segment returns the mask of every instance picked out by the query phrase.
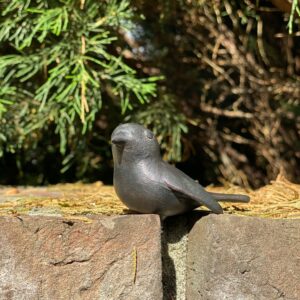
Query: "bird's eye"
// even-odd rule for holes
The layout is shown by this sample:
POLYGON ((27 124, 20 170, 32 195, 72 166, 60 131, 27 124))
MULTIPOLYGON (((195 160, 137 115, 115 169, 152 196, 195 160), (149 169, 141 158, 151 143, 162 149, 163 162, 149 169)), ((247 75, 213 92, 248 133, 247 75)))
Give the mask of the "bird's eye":
POLYGON ((149 139, 153 139, 154 136, 152 132, 147 130, 146 133, 147 138, 149 139))

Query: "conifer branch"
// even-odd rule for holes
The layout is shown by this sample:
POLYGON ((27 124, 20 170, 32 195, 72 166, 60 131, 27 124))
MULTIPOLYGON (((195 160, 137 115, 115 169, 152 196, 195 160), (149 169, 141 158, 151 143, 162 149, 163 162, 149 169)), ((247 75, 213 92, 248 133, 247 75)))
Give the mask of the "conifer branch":
POLYGON ((34 135, 39 136, 40 132, 55 128, 55 134, 59 135, 60 143, 59 148, 61 153, 65 154, 69 148, 75 153, 77 148, 79 133, 88 133, 95 125, 96 117, 102 108, 103 94, 107 95, 104 101, 110 101, 110 105, 118 105, 120 113, 124 113, 138 104, 146 103, 150 97, 155 95, 157 78, 139 79, 136 72, 124 62, 122 57, 116 56, 117 38, 119 29, 131 27, 133 13, 129 5, 129 0, 111 1, 90 1, 88 7, 85 0, 72 0, 64 1, 60 0, 44 1, 0 0, 0 7, 6 8, 1 12, 0 25, 0 42, 9 45, 9 52, 5 55, 0 56, 0 113, 5 122, 13 127, 17 123, 20 128, 13 133, 4 130, 0 140, 0 157, 4 150, 12 151, 26 143, 30 143, 34 135), (8 109, 10 105, 13 111, 18 111, 12 119, 8 109), (15 138, 19 135, 20 142, 16 143, 15 138))

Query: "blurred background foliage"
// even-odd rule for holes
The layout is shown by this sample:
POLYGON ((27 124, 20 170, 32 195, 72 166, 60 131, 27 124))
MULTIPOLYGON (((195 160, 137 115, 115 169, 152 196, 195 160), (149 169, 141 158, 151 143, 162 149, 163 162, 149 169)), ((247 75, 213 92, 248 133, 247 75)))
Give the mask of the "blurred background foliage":
POLYGON ((253 1, 249 0, 233 1, 168 0, 164 1, 128 0, 0 0, 0 184, 45 184, 68 181, 90 181, 101 180, 112 183, 112 164, 109 140, 111 132, 118 123, 132 121, 142 123, 155 132, 162 147, 164 157, 204 184, 226 181, 245 186, 257 187, 275 178, 279 172, 284 173, 288 179, 299 182, 300 174, 300 53, 299 8, 297 0, 253 1))

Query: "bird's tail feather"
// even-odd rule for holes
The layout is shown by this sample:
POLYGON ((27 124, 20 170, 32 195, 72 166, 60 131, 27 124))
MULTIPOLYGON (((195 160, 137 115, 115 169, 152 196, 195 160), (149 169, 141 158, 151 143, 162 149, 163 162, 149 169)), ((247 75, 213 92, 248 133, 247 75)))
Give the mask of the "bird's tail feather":
POLYGON ((213 192, 209 193, 212 195, 214 199, 218 201, 229 202, 240 202, 247 203, 250 201, 250 197, 246 195, 236 194, 231 194, 215 193, 211 193, 213 192))

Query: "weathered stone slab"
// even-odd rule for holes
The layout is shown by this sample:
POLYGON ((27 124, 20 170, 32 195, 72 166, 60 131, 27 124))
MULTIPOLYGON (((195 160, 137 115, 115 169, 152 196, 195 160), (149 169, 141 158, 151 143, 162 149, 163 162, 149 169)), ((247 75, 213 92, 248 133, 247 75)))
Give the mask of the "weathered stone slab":
POLYGON ((247 300, 257 299, 261 300, 284 299, 293 300, 300 299, 300 220, 275 220, 225 215, 210 215, 197 222, 189 234, 187 264, 187 275, 186 300, 193 300, 220 300, 224 299, 247 300))
POLYGON ((0 299, 31 299, 53 300, 68 299, 101 299, 105 300, 114 299, 162 299, 161 266, 160 221, 158 216, 152 215, 127 215, 129 216, 101 217, 96 217, 89 223, 52 217, 30 216, 0 218, 0 299))

